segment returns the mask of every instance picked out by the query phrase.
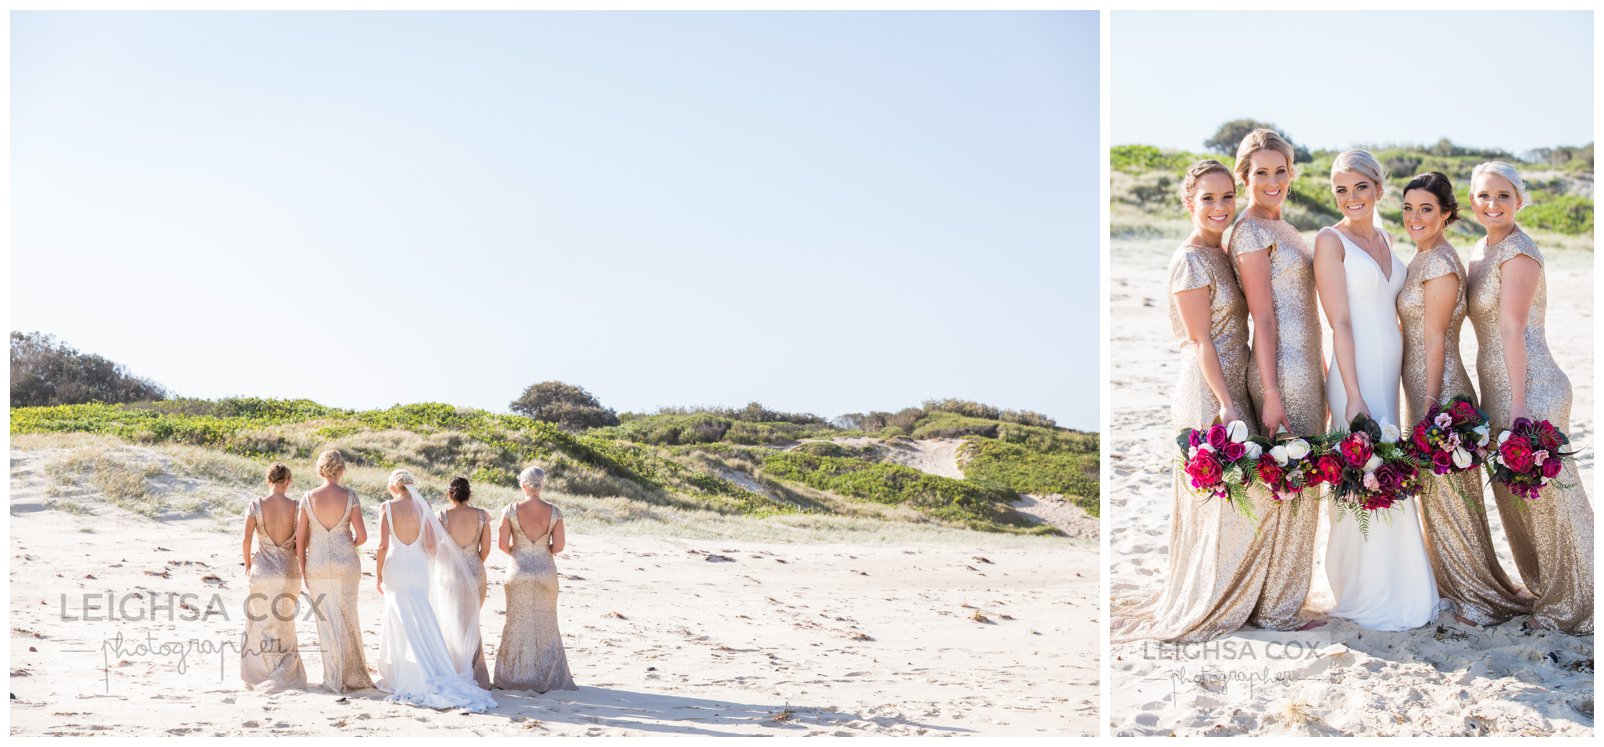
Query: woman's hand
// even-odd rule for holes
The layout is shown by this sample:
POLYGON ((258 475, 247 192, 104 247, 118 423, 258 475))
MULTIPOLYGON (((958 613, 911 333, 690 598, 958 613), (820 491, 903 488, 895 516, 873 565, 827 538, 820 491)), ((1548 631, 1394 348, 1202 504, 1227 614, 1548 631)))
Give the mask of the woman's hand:
POLYGON ((1235 421, 1244 419, 1235 403, 1222 405, 1219 411, 1219 419, 1222 424, 1228 424, 1235 421))
POLYGON ((383 586, 382 575, 378 575, 380 576, 376 576, 376 588, 381 595, 383 594, 383 586))
POLYGON ((1512 427, 1515 420, 1523 418, 1531 419, 1528 407, 1524 402, 1516 402, 1512 404, 1510 412, 1510 421, 1505 427, 1512 427))
POLYGON ((1363 414, 1369 417, 1369 412, 1368 407, 1362 398, 1353 398, 1348 401, 1344 417, 1346 423, 1351 423, 1356 415, 1363 414))
POLYGON ((1279 392, 1266 392, 1260 415, 1262 432, 1272 437, 1282 429, 1291 433, 1292 429, 1286 417, 1284 407, 1279 392))

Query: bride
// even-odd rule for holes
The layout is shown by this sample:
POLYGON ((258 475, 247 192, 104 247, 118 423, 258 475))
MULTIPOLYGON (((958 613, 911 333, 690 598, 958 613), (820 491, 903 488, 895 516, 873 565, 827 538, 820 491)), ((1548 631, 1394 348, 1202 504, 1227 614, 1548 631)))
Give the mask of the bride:
POLYGON ((381 541, 377 554, 377 588, 385 596, 380 651, 376 663, 380 678, 376 686, 391 695, 385 699, 433 708, 459 708, 480 713, 497 705, 487 690, 479 688, 473 680, 472 658, 480 646, 477 585, 466 559, 416 490, 414 478, 404 469, 391 473, 387 487, 393 498, 382 505, 381 541))
MULTIPOLYGON (((1344 430, 1353 417, 1364 412, 1378 423, 1398 426, 1402 355, 1402 339, 1395 302, 1404 285, 1405 268, 1392 252, 1389 237, 1376 226, 1376 207, 1384 191, 1384 175, 1378 162, 1367 151, 1349 150, 1336 157, 1331 170, 1332 190, 1344 218, 1337 225, 1321 230, 1315 241, 1316 288, 1333 332, 1333 357, 1326 388, 1333 427, 1344 430)), ((1361 533, 1357 520, 1333 507, 1326 556, 1326 574, 1337 600, 1330 613, 1372 630, 1403 631, 1429 623, 1439 610, 1439 598, 1418 518, 1417 501, 1409 500, 1370 523, 1368 539, 1361 533)))

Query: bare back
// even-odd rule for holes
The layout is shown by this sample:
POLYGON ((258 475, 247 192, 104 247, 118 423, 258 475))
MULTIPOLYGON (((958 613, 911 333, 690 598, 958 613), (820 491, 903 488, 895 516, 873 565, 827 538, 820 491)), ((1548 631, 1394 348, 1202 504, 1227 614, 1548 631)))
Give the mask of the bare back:
POLYGON ((484 512, 480 509, 465 505, 456 505, 442 511, 442 522, 447 532, 459 547, 470 546, 477 547, 480 541, 481 532, 486 520, 484 512))
POLYGON ((311 491, 307 494, 311 512, 310 519, 317 522, 325 529, 334 527, 346 513, 350 502, 351 492, 346 488, 335 485, 326 485, 311 491))
POLYGON ((390 500, 388 513, 391 533, 403 544, 411 545, 416 542, 421 531, 421 520, 409 499, 390 500))
POLYGON ((276 545, 282 545, 294 535, 296 516, 296 503, 288 497, 270 495, 260 500, 260 520, 256 530, 266 535, 269 542, 276 545))
POLYGON ((550 533, 552 512, 552 505, 539 498, 533 498, 514 505, 514 510, 517 514, 519 526, 523 531, 525 537, 534 542, 550 533), (534 527, 542 527, 539 532, 528 531, 534 527))

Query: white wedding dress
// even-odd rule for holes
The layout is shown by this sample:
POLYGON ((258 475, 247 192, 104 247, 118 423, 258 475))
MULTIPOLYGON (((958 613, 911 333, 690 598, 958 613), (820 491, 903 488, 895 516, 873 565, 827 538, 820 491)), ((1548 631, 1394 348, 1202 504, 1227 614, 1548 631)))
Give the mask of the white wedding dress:
POLYGON ((390 540, 384 567, 384 605, 380 649, 376 664, 380 678, 375 687, 391 695, 385 699, 438 709, 459 708, 480 713, 497 706, 489 692, 477 686, 473 678, 472 652, 479 648, 477 590, 473 580, 449 553, 460 552, 412 486, 406 484, 411 500, 397 508, 419 513, 419 534, 410 544, 400 541, 390 514, 391 503, 384 504, 390 540))
MULTIPOLYGON (((1406 631, 1430 623, 1442 608, 1418 517, 1417 500, 1410 499, 1371 518, 1367 540, 1352 514, 1329 506, 1330 529, 1326 553, 1325 571, 1336 601, 1329 614, 1352 621, 1367 630, 1406 631)), ((1402 426, 1399 419, 1402 354, 1402 339, 1395 302, 1404 286, 1406 267, 1389 249, 1390 277, 1385 276, 1372 256, 1334 228, 1326 228, 1342 241, 1345 253, 1343 262, 1359 389, 1373 421, 1402 426)), ((1346 430, 1347 399, 1341 372, 1332 353, 1326 385, 1332 428, 1346 430)))

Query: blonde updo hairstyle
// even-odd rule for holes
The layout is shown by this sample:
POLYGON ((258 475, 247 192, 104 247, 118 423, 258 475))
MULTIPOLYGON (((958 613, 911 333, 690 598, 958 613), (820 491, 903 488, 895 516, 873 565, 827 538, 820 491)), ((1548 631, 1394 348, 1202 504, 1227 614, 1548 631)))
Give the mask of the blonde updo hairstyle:
POLYGON ((271 485, 276 485, 282 482, 288 482, 291 478, 291 473, 288 467, 282 463, 274 463, 267 471, 265 477, 267 483, 271 485))
POLYGON ((1280 153, 1284 156, 1288 167, 1289 178, 1296 178, 1297 172, 1294 162, 1295 153, 1293 147, 1287 140, 1274 130, 1260 128, 1254 130, 1244 137, 1236 151, 1235 172, 1238 183, 1245 186, 1248 182, 1248 176, 1251 170, 1251 156, 1259 151, 1270 150, 1280 153))
POLYGON ((1520 203, 1516 209, 1517 213, 1531 204, 1531 196, 1523 180, 1516 169, 1511 165, 1502 161, 1489 161, 1478 165, 1473 169, 1471 177, 1471 192, 1474 196, 1474 183, 1477 178, 1484 173, 1496 175, 1508 181, 1515 189, 1520 203))
POLYGON ((327 450, 320 454, 316 463, 318 475, 331 479, 338 479, 346 470, 346 463, 341 453, 336 450, 327 450))
POLYGON ((1377 188, 1377 199, 1386 194, 1386 174, 1384 168, 1370 152, 1359 149, 1353 149, 1340 153, 1333 162, 1330 174, 1334 187, 1334 177, 1340 173, 1355 173, 1371 181, 1377 188))
POLYGON ((520 486, 538 490, 542 489, 546 474, 544 470, 537 466, 530 466, 521 472, 518 479, 520 486))
POLYGON ((409 471, 401 469, 397 469, 390 474, 387 483, 387 488, 392 489, 401 486, 416 484, 414 477, 409 471))
POLYGON ((1182 180, 1180 188, 1180 196, 1186 209, 1190 212, 1192 205, 1192 201, 1196 194, 1199 183, 1203 177, 1209 174, 1218 172, 1230 177, 1232 171, 1218 161, 1213 159, 1203 159, 1195 162, 1188 168, 1182 180))

